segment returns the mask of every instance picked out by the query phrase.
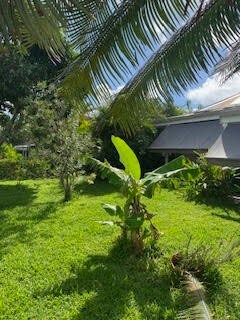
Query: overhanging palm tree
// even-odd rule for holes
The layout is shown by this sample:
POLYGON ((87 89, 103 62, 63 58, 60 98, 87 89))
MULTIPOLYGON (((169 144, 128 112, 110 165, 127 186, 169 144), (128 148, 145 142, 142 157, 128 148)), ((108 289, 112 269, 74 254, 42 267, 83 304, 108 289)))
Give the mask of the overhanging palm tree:
MULTIPOLYGON (((111 94, 111 86, 118 86, 124 82, 127 74, 134 74, 133 76, 110 103, 109 114, 113 120, 119 123, 127 133, 135 130, 144 115, 153 105, 146 103, 153 97, 159 97, 165 100, 175 94, 179 94, 189 85, 197 83, 198 79, 197 74, 203 70, 207 72, 221 59, 220 48, 231 47, 232 42, 239 38, 240 15, 240 2, 233 0, 211 0, 205 3, 201 1, 159 1, 148 0, 132 1, 121 1, 112 12, 102 23, 98 24, 98 28, 89 41, 85 39, 86 50, 80 52, 79 56, 70 68, 63 84, 63 91, 67 96, 82 99, 85 95, 93 104, 106 102, 111 94), (146 61, 143 67, 139 70, 139 59, 145 59, 146 61), (186 16, 186 5, 190 6, 186 16), (164 37, 170 38, 163 44, 164 37), (153 51, 151 56, 148 60, 149 51, 153 51)), ((237 68, 231 71, 236 72, 237 68)))
MULTIPOLYGON (((208 1, 198 0, 97 0, 11 0, 2 0, 0 6, 1 19, 0 24, 0 33, 5 44, 14 41, 16 32, 16 39, 28 45, 35 43, 44 48, 56 59, 65 51, 61 39, 61 28, 67 31, 69 41, 79 53, 75 61, 64 73, 65 80, 62 85, 62 94, 75 102, 86 102, 85 105, 107 102, 115 86, 122 85, 132 74, 132 78, 114 98, 110 103, 109 114, 114 120, 119 122, 127 132, 131 132, 139 124, 136 120, 140 119, 148 109, 146 102, 151 98, 157 96, 163 99, 167 99, 175 93, 179 93, 190 84, 197 83, 197 73, 201 70, 207 71, 220 60, 219 47, 230 47, 231 43, 239 38, 240 4, 238 0, 212 0, 208 1), (144 66, 139 70, 142 60, 146 60, 144 66)), ((239 69, 231 69, 233 73, 239 69)))

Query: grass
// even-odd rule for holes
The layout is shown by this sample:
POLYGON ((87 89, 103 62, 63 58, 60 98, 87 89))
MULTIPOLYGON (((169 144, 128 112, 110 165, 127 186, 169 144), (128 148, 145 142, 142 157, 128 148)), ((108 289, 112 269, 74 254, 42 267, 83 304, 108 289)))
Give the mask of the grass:
MULTIPOLYGON (((123 199, 112 186, 99 181, 94 185, 80 185, 75 192, 74 199, 69 203, 63 203, 61 191, 56 180, 24 181, 20 186, 15 182, 1 182, 0 187, 0 239, 1 243, 0 254, 0 319, 13 320, 37 319, 108 320, 127 320, 163 319, 174 320, 184 304, 185 299, 181 287, 173 287, 164 263, 164 258, 160 259, 157 268, 150 268, 143 259, 138 262, 132 257, 127 259, 120 255, 115 241, 119 233, 118 227, 100 226, 95 220, 110 219, 101 207, 102 202, 122 204, 123 199)), ((240 217, 235 210, 186 202, 176 193, 163 190, 153 200, 145 200, 151 211, 157 214, 154 220, 160 231, 165 232, 158 245, 170 255, 185 246, 190 235, 197 242, 202 241, 216 248, 220 240, 230 238, 234 235, 238 236, 240 217)), ((217 320, 240 320, 240 258, 224 265, 219 269, 224 283, 215 296, 208 295, 211 309, 217 320)))

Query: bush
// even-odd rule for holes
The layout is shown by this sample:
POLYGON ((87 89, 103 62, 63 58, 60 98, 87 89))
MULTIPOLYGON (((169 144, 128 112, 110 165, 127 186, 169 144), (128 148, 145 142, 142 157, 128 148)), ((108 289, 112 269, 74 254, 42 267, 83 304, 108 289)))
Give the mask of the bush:
POLYGON ((237 185, 236 170, 228 167, 223 168, 219 166, 209 164, 204 157, 200 157, 199 172, 198 176, 186 188, 186 195, 189 200, 221 200, 226 201, 229 197, 229 196, 233 195, 239 191, 239 187, 237 185))
POLYGON ((52 175, 52 172, 51 172, 49 163, 45 160, 39 159, 33 159, 31 160, 24 160, 20 161, 20 167, 22 171, 22 173, 20 173, 20 178, 23 179, 31 179, 48 177, 52 175))
POLYGON ((1 161, 0 159, 0 180, 22 180, 29 179, 42 178, 47 177, 51 175, 51 172, 49 164, 44 160, 39 159, 29 160, 25 159, 15 160, 2 159, 1 161))
POLYGON ((5 159, 1 159, 3 160, 0 160, 0 180, 12 180, 17 179, 17 173, 19 169, 19 161, 9 160, 5 159))
POLYGON ((0 159, 5 159, 11 161, 16 161, 20 159, 22 157, 21 154, 18 153, 11 144, 3 143, 0 147, 0 159))

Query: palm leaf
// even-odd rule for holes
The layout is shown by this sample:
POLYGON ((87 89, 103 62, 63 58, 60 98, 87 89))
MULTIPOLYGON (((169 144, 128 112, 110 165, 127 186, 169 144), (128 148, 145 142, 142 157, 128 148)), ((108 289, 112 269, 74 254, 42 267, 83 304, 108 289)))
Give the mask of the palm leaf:
POLYGON ((21 44, 27 48, 35 44, 46 50, 48 54, 56 60, 64 53, 63 37, 61 32, 61 28, 66 31, 73 25, 75 20, 81 21, 81 32, 84 32, 90 21, 93 19, 92 12, 97 9, 99 4, 98 1, 76 0, 23 0, 0 0, 0 17, 1 53, 7 50, 12 43, 16 44, 21 44))
POLYGON ((221 77, 222 82, 226 81, 236 74, 238 72, 240 72, 240 38, 230 49, 230 53, 216 66, 215 73, 219 73, 221 77))
MULTIPOLYGON (((81 79, 86 79, 86 67, 89 71, 88 75, 90 88, 86 89, 91 92, 91 97, 94 102, 101 102, 103 96, 106 97, 110 93, 109 88, 113 85, 117 85, 126 79, 127 75, 132 73, 139 64, 139 58, 146 58, 147 48, 153 50, 157 44, 161 44, 163 38, 167 37, 174 32, 180 23, 189 17, 185 12, 185 7, 183 2, 178 0, 169 0, 167 4, 163 1, 159 0, 134 0, 120 1, 112 0, 104 4, 95 16, 89 27, 89 32, 84 35, 76 29, 71 34, 72 39, 74 39, 74 45, 80 53, 72 65, 68 68, 64 74, 72 78, 72 82, 77 82, 81 86, 81 79), (78 69, 78 75, 75 79, 71 73, 78 69), (94 78, 94 82, 89 80, 94 78)), ((192 0, 190 10, 196 10, 199 1, 192 0)), ((68 83, 63 82, 63 86, 68 86, 68 83)), ((75 96, 74 90, 71 96, 75 96)))
POLYGON ((240 1, 211 0, 201 13, 196 13, 194 17, 185 25, 176 32, 147 62, 143 67, 125 86, 114 99, 110 105, 109 114, 115 122, 118 122, 123 129, 128 133, 132 133, 139 125, 138 119, 142 119, 145 114, 149 112, 147 101, 151 98, 160 96, 164 101, 174 94, 180 94, 191 84, 197 84, 198 80, 196 74, 202 70, 207 72, 219 59, 219 46, 223 44, 229 46, 232 41, 239 35, 240 17, 240 1))
POLYGON ((206 302, 205 295, 205 290, 203 284, 195 277, 189 273, 186 272, 184 275, 185 280, 184 281, 184 286, 188 296, 188 302, 189 300, 192 306, 187 310, 183 312, 179 315, 178 319, 199 320, 210 320, 212 319, 209 308, 206 302))

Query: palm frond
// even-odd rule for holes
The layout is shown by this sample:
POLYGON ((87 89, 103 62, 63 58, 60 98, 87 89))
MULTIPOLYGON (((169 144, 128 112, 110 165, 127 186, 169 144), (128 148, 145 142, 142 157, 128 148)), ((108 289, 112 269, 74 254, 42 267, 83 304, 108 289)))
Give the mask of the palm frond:
POLYGON ((118 122, 123 129, 128 133, 133 132, 139 125, 138 119, 141 119, 149 110, 146 106, 146 101, 154 97, 161 97, 164 101, 174 94, 180 94, 191 84, 197 84, 198 80, 197 73, 203 70, 207 72, 219 59, 219 45, 229 46, 231 42, 239 36, 240 16, 240 1, 211 0, 205 8, 200 14, 197 12, 194 17, 175 33, 147 62, 143 67, 125 86, 114 99, 110 105, 109 114, 115 122, 118 122))
POLYGON ((224 82, 233 77, 236 73, 240 72, 240 38, 230 49, 230 51, 228 55, 216 66, 215 73, 219 74, 221 78, 221 81, 224 82))
POLYGON ((93 18, 92 14, 97 9, 100 0, 91 1, 83 0, 47 0, 43 1, 39 0, 10 0, 0 0, 0 18, 1 54, 13 43, 16 44, 21 44, 27 48, 35 44, 46 50, 49 55, 55 59, 58 59, 64 52, 63 37, 61 31, 66 30, 70 27, 72 21, 76 20, 80 21, 82 27, 78 29, 83 32, 93 18))
MULTIPOLYGON (((170 0, 166 3, 160 0, 134 0, 120 1, 112 0, 101 7, 89 27, 89 31, 85 36, 75 28, 71 34, 75 47, 80 51, 79 55, 73 63, 64 74, 65 75, 70 73, 69 77, 76 83, 77 81, 81 86, 81 79, 86 80, 86 74, 85 70, 88 69, 88 83, 90 88, 92 100, 99 102, 110 93, 109 88, 113 85, 118 85, 123 81, 127 75, 132 73, 139 63, 139 58, 146 58, 147 49, 154 50, 157 44, 160 45, 165 37, 169 37, 176 29, 182 21, 187 19, 189 15, 185 13, 185 8, 184 1, 170 0), (74 77, 71 72, 77 70, 78 76, 74 77)), ((190 10, 196 10, 199 4, 199 0, 192 0, 190 10)), ((64 82, 62 86, 68 86, 68 83, 64 82)))
POLYGON ((210 320, 212 319, 209 308, 206 302, 205 295, 205 289, 202 283, 195 277, 191 274, 186 272, 184 275, 184 286, 188 296, 188 300, 190 301, 191 305, 191 307, 187 310, 183 312, 179 315, 178 319, 199 320, 210 320))

